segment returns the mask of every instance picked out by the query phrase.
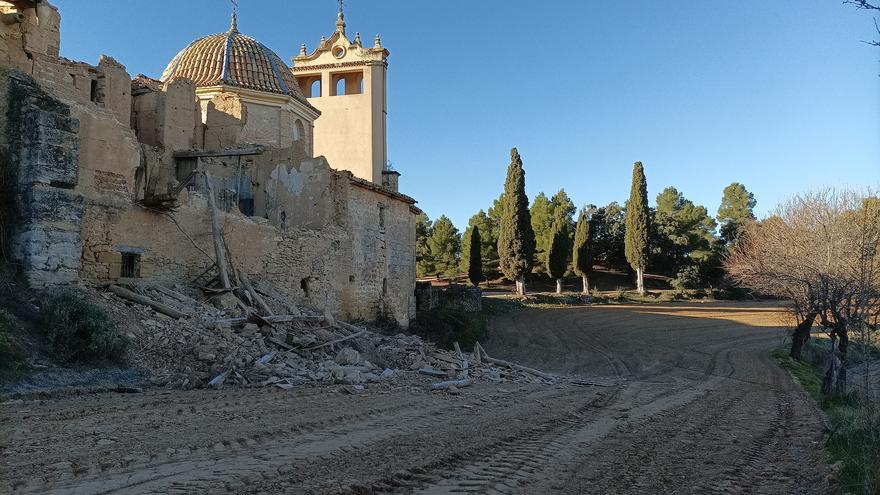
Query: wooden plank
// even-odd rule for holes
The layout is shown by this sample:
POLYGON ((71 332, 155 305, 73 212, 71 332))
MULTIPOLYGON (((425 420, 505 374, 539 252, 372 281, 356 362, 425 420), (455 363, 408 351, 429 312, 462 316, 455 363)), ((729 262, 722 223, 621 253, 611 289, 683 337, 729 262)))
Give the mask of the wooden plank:
POLYGON ((422 368, 418 370, 419 374, 430 376, 439 377, 444 377, 448 376, 447 372, 430 368, 422 368))
POLYGON ((264 313, 265 316, 273 316, 274 314, 271 309, 253 287, 246 275, 242 272, 238 271, 240 280, 248 293, 264 313))
POLYGON ((109 286, 109 290, 118 296, 137 303, 148 306, 161 313, 176 319, 183 318, 189 315, 171 307, 158 302, 145 296, 138 294, 116 285, 109 286))
POLYGON ((339 343, 359 337, 364 335, 368 332, 366 330, 362 330, 362 331, 331 341, 325 343, 310 347, 302 349, 302 350, 309 351, 339 343))
POLYGON ((502 366, 506 366, 515 369, 549 380, 555 379, 555 376, 538 370, 503 360, 492 358, 487 355, 483 355, 483 361, 502 366))
MULTIPOLYGON (((324 320, 323 316, 309 315, 273 315, 260 318, 268 323, 283 323, 295 321, 306 321, 319 322, 324 320)), ((234 326, 243 324, 249 321, 250 317, 235 317, 237 318, 220 319, 210 322, 211 325, 227 325, 234 326)))
POLYGON ((251 147, 245 147, 232 149, 210 150, 187 150, 175 151, 173 154, 174 158, 189 158, 212 157, 228 157, 239 156, 258 155, 263 153, 265 148, 261 146, 255 146, 251 147))
POLYGON ((223 289, 230 290, 231 286, 226 264, 226 259, 220 235, 219 221, 215 201, 214 190, 211 184, 210 176, 210 172, 205 169, 204 174, 207 191, 211 217, 213 242, 215 250, 215 261, 218 268, 223 289))

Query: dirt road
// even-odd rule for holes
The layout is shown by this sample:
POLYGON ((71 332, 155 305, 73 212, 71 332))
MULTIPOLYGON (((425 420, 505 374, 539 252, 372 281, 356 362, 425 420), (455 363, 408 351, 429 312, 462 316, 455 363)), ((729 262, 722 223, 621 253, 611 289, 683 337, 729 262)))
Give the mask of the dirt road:
POLYGON ((152 391, 135 395, 105 394, 41 401, 7 402, 0 406, 0 493, 78 493, 617 493, 827 493, 826 471, 821 462, 822 421, 810 401, 768 355, 781 341, 779 315, 770 306, 715 303, 524 310, 504 315, 496 319, 487 349, 491 354, 607 386, 591 386, 568 381, 553 386, 479 384, 454 395, 427 391, 428 378, 414 378, 370 388, 364 395, 344 395, 334 388, 300 390, 152 391))

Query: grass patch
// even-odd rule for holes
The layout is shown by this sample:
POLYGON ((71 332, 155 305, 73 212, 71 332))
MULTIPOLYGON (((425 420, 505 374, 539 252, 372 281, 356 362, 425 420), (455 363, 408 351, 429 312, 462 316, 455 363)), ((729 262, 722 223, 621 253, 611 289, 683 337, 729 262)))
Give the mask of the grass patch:
POLYGON ((486 315, 491 316, 509 313, 510 312, 526 309, 527 306, 520 301, 515 299, 502 298, 496 297, 483 297, 481 302, 482 306, 482 312, 486 315))
POLYGON ((449 350, 453 349, 453 343, 457 341, 463 350, 471 350, 475 342, 485 339, 488 334, 488 316, 482 312, 467 312, 456 309, 435 308, 431 310, 420 313, 411 327, 412 332, 435 343, 442 348, 449 350))
POLYGON ((61 361, 90 361, 117 360, 121 358, 129 341, 116 330, 111 318, 104 310, 81 295, 72 291, 63 291, 50 296, 43 318, 47 341, 55 358, 61 361))
POLYGON ((822 379, 821 371, 807 363, 792 359, 784 349, 773 351, 773 355, 782 367, 787 370, 816 401, 828 416, 833 430, 826 444, 826 448, 833 464, 839 467, 836 474, 839 491, 845 493, 872 495, 880 493, 880 409, 875 405, 862 403, 850 397, 824 395, 821 391, 822 379))

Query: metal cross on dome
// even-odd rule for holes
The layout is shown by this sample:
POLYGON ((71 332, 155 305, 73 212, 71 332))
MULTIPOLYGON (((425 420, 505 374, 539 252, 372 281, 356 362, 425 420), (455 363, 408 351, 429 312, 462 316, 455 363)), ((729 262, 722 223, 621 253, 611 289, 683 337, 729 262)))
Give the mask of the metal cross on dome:
POLYGON ((237 32, 237 16, 238 0, 230 0, 232 7, 232 18, 230 30, 232 32, 237 32))

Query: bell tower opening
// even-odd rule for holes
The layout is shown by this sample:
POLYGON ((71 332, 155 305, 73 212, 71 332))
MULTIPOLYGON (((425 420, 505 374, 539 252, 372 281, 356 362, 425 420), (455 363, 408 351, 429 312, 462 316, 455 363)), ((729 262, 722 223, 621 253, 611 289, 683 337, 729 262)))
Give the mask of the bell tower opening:
POLYGON ((331 36, 322 38, 315 49, 310 54, 304 44, 293 61, 292 71, 297 83, 309 100, 322 113, 314 123, 312 142, 314 155, 325 155, 331 167, 350 171, 357 177, 382 186, 387 160, 386 120, 387 116, 387 86, 386 79, 388 50, 384 48, 378 34, 371 46, 363 44, 359 33, 351 40, 346 33, 346 22, 341 7, 337 15, 336 28, 331 36))

